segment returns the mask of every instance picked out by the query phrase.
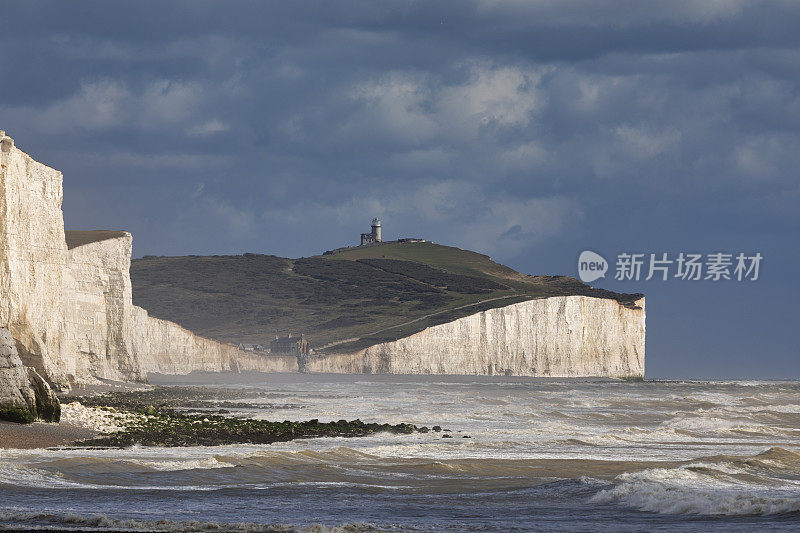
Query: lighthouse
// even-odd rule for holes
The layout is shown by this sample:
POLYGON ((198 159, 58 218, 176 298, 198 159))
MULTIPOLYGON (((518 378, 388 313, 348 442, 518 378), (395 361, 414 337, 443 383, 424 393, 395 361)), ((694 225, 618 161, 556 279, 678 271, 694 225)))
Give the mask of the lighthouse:
POLYGON ((381 221, 377 218, 373 218, 371 225, 371 233, 361 233, 361 245, 368 245, 380 243, 382 242, 381 231, 381 221))
POLYGON ((377 218, 373 218, 371 226, 372 233, 375 242, 382 242, 381 235, 381 221, 377 218))

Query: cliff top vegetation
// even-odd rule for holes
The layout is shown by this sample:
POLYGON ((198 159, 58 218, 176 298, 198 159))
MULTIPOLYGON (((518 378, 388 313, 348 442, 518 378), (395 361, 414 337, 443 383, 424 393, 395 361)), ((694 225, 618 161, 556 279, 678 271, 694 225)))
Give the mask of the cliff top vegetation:
POLYGON ((131 268, 134 303, 147 309, 152 316, 173 321, 202 335, 233 343, 267 343, 277 334, 304 333, 316 349, 332 343, 327 351, 346 351, 407 336, 430 326, 446 322, 484 310, 535 298, 569 295, 582 295, 613 299, 630 307, 642 295, 617 293, 592 288, 568 276, 528 276, 493 261, 485 255, 466 250, 425 242, 421 243, 389 243, 377 246, 355 248, 334 254, 295 259, 266 255, 154 257, 148 256, 133 261, 131 268))

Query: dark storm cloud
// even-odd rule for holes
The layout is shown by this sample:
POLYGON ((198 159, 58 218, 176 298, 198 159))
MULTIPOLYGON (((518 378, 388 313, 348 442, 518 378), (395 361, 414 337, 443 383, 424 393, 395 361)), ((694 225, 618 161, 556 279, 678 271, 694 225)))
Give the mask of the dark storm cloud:
MULTIPOLYGON (((2 34, 3 124, 25 145, 50 154, 54 164, 65 169, 74 189, 99 201, 115 193, 150 196, 157 186, 159 205, 131 203, 128 224, 145 217, 175 233, 137 231, 137 248, 140 252, 173 250, 179 239, 201 249, 250 247, 305 254, 350 235, 333 229, 297 246, 285 244, 333 217, 337 226, 353 232, 367 211, 391 218, 396 228, 420 221, 419 232, 435 226, 434 237, 499 253, 522 252, 567 231, 589 211, 614 203, 615 196, 642 203, 653 193, 690 203, 704 201, 708 191, 737 191, 745 197, 766 183, 784 190, 780 198, 764 194, 765 208, 780 210, 781 198, 798 195, 796 184, 785 176, 797 164, 798 118, 796 4, 775 2, 619 2, 612 6, 591 2, 316 2, 312 3, 190 2, 19 3, 3 9, 9 21, 2 34), (187 238, 182 229, 189 216, 205 230, 187 238), (530 211, 530 201, 545 207, 546 218, 530 211), (507 206, 499 220, 492 202, 507 206)), ((115 220, 72 210, 67 193, 67 222, 114 226, 115 220)))
POLYGON ((775 255, 797 235, 800 155, 800 3, 727 0, 619 1, 331 2, 5 2, 0 10, 0 125, 33 155, 65 172, 65 216, 68 227, 126 228, 134 231, 136 255, 257 251, 305 256, 352 242, 373 216, 383 216, 387 236, 417 235, 486 252, 527 271, 565 271, 583 247, 670 249, 689 245, 712 251, 725 245, 750 250, 772 246, 775 255))

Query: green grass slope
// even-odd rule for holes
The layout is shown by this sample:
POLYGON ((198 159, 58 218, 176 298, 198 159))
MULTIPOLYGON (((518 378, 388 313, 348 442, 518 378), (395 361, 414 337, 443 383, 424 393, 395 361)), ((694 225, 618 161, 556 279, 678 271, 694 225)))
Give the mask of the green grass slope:
POLYGON ((592 288, 573 278, 562 276, 526 276, 493 261, 486 255, 431 243, 396 243, 354 248, 311 258, 291 259, 267 255, 158 257, 149 256, 133 261, 131 267, 134 303, 148 310, 151 315, 173 321, 200 334, 227 342, 268 343, 276 333, 304 333, 316 349, 332 344, 326 351, 348 351, 410 335, 429 326, 450 321, 483 310, 540 297, 580 294, 615 299, 629 306, 641 295, 625 295, 592 288))

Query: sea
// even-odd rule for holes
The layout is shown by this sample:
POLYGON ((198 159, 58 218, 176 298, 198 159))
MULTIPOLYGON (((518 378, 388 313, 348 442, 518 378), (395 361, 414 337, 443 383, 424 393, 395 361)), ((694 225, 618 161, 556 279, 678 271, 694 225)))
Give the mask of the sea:
MULTIPOLYGON (((231 413, 269 420, 351 420, 441 426, 444 431, 406 435, 380 434, 359 438, 324 438, 265 445, 171 448, 0 450, 0 529, 131 531, 474 531, 478 532, 573 531, 800 531, 800 381, 644 381, 542 379, 517 377, 255 374, 224 377, 196 376, 179 384, 240 389, 243 407, 231 413)), ((160 385, 175 384, 162 376, 160 385)))

